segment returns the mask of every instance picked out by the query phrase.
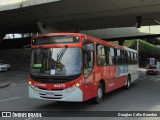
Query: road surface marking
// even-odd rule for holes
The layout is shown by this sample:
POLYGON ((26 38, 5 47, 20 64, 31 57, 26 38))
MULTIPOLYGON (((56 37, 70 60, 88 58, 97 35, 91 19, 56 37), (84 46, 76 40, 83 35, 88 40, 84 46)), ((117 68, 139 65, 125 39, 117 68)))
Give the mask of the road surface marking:
POLYGON ((15 97, 11 98, 5 99, 0 100, 0 103, 12 100, 16 99, 20 99, 22 97, 15 97))

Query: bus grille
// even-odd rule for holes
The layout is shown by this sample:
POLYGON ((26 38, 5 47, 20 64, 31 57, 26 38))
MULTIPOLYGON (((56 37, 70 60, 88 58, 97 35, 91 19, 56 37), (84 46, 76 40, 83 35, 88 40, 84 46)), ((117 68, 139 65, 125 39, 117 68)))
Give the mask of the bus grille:
POLYGON ((49 97, 51 96, 46 96, 46 94, 44 93, 39 93, 39 94, 41 98, 52 99, 62 99, 62 94, 54 94, 54 96, 49 97))
POLYGON ((44 76, 40 76, 30 75, 31 78, 35 81, 45 83, 65 83, 78 78, 80 75, 81 74, 77 75, 64 77, 61 77, 57 76, 59 77, 54 77, 54 78, 50 76, 51 77, 44 76))
POLYGON ((52 89, 42 88, 38 87, 39 89, 44 90, 57 91, 61 91, 65 89, 52 89))
POLYGON ((48 78, 50 79, 46 78, 48 79, 40 78, 34 78, 34 80, 38 82, 49 83, 64 83, 69 81, 57 79, 52 79, 48 78))

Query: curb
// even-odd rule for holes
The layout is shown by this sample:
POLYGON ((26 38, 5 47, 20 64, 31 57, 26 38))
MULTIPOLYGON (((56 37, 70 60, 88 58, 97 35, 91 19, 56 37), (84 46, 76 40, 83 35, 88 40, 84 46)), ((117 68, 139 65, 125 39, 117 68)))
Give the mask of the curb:
POLYGON ((13 82, 7 81, 3 81, 5 80, 1 81, 0 82, 0 88, 2 88, 10 86, 12 83, 13 82))

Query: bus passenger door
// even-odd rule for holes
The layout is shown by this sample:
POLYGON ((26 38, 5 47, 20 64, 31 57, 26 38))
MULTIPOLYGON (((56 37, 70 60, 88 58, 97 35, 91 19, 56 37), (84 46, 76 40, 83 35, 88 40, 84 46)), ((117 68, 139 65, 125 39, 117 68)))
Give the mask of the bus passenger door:
POLYGON ((108 50, 108 63, 109 67, 108 65, 109 69, 108 84, 107 83, 108 88, 107 86, 107 91, 113 91, 111 90, 115 89, 115 81, 116 83, 115 78, 116 78, 115 73, 115 48, 111 47, 109 47, 108 50))
POLYGON ((83 53, 84 57, 83 55, 84 61, 83 59, 84 63, 84 75, 85 83, 84 90, 85 88, 84 99, 86 100, 93 97, 95 93, 94 94, 95 90, 94 91, 95 87, 94 83, 95 77, 95 73, 93 67, 94 69, 94 43, 89 41, 85 41, 83 44, 83 51, 84 55, 83 53))

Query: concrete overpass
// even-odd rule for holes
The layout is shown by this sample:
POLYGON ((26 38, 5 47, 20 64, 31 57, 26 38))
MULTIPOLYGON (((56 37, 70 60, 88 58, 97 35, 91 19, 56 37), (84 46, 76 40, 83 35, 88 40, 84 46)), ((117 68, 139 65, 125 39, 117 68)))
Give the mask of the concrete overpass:
MULTIPOLYGON (((149 36, 159 36, 159 27, 149 27, 149 25, 155 25, 159 24, 155 21, 160 21, 160 1, 158 0, 112 0, 0 0, 0 39, 2 39, 6 34, 11 33, 28 33, 43 32, 41 33, 50 32, 56 32, 61 31, 65 32, 67 31, 76 32, 80 32, 88 34, 97 37, 105 39, 113 39, 118 38, 119 40, 123 40, 126 38, 134 38, 137 36, 144 37, 149 36), (140 29, 135 28, 136 20, 137 15, 143 17, 141 26, 147 26, 140 29), (158 32, 156 33, 152 31, 158 32)), ((21 66, 28 68, 29 63, 30 53, 27 49, 23 49, 19 50, 0 50, 1 58, 2 59, 6 60, 13 65, 15 65, 16 70, 19 63, 23 63, 21 66), (9 59, 13 57, 15 59, 9 59)), ((4 39, 5 43, 0 44, 0 49, 5 49, 8 47, 20 47, 25 46, 30 43, 30 37, 26 39, 22 39, 23 43, 16 39, 8 41, 4 39)))
POLYGON ((142 32, 138 29, 134 28, 136 21, 136 16, 142 16, 143 20, 142 21, 142 26, 157 25, 155 21, 160 21, 160 0, 154 0, 151 1, 147 0, 136 0, 132 1, 124 0, 118 1, 120 0, 100 0, 102 1, 96 0, 3 0, 0 4, 0 33, 2 38, 6 33, 18 33, 35 32, 39 31, 44 33, 46 32, 69 31, 86 33, 90 35, 96 36, 102 38, 124 37, 127 36, 137 36, 151 34, 142 32))

